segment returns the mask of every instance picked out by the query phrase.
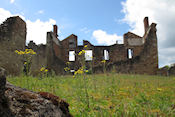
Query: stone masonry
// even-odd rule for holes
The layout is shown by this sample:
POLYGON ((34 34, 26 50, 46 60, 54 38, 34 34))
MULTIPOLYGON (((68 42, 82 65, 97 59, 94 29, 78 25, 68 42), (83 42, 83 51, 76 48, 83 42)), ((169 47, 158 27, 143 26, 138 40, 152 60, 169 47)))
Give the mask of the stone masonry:
POLYGON ((6 69, 7 71, 7 73, 13 73, 15 75, 19 74, 21 71, 21 67, 22 69, 23 63, 22 58, 16 55, 14 51, 17 50, 23 50, 25 49, 26 37, 26 23, 18 16, 14 17, 12 17, 7 19, 4 23, 0 25, 0 66, 6 69))
MULTIPOLYGON (((107 50, 109 59, 107 60, 106 61, 106 67, 108 71, 110 71, 114 70, 117 72, 124 73, 145 74, 156 74, 158 69, 158 55, 157 44, 156 25, 157 24, 153 23, 149 25, 148 17, 144 17, 144 28, 145 32, 143 36, 142 37, 130 32, 127 33, 123 35, 124 40, 124 44, 118 44, 118 43, 108 46, 95 46, 86 40, 83 41, 83 45, 78 45, 77 38, 77 36, 73 34, 61 41, 57 38, 57 32, 52 32, 47 33, 47 44, 45 45, 51 45, 50 51, 49 53, 53 55, 49 56, 50 63, 51 62, 55 64, 49 64, 48 68, 55 66, 54 69, 59 72, 62 71, 59 66, 64 66, 65 62, 70 62, 70 65, 71 69, 77 70, 80 66, 79 60, 78 58, 78 54, 83 48, 85 45, 89 46, 85 49, 92 51, 92 55, 93 59, 91 60, 87 60, 86 63, 87 67, 92 68, 93 72, 98 73, 103 72, 103 67, 101 61, 105 59, 105 50, 106 52, 107 50), (75 57, 74 55, 75 60, 70 60, 70 52, 75 52, 75 57), (59 59, 58 63, 57 61, 56 63, 55 58, 59 59), (129 54, 129 50, 131 51, 130 56, 129 54), (53 36, 48 36, 51 35, 53 36)), ((57 30, 56 26, 54 26, 54 31, 57 30)))
POLYGON ((101 61, 106 59, 106 67, 107 71, 114 71, 122 73, 147 74, 156 74, 158 70, 158 56, 157 43, 156 26, 155 22, 149 25, 148 17, 144 17, 144 30, 145 32, 143 36, 139 36, 131 32, 125 33, 123 36, 123 40, 124 44, 119 44, 116 42, 115 44, 108 46, 96 46, 92 44, 86 40, 83 41, 83 45, 78 45, 78 38, 76 35, 72 34, 63 40, 59 40, 57 32, 57 27, 55 24, 53 27, 53 32, 47 32, 47 41, 46 45, 40 44, 42 45, 37 45, 32 41, 25 47, 26 33, 26 26, 24 21, 18 17, 13 17, 7 19, 0 27, 0 53, 4 56, 0 56, 0 66, 4 67, 7 71, 9 73, 17 74, 22 68, 22 61, 21 63, 17 63, 17 59, 20 62, 20 58, 14 54, 14 50, 22 50, 26 48, 30 48, 37 52, 37 54, 32 60, 31 72, 36 75, 41 67, 48 67, 49 71, 53 71, 57 74, 65 74, 64 68, 69 61, 71 70, 77 70, 80 66, 80 62, 78 57, 78 53, 83 49, 86 44, 87 46, 86 50, 90 57, 86 61, 87 69, 92 68, 92 72, 99 73, 103 72, 103 67, 101 61), (18 57, 15 62, 12 60, 14 57, 18 57), (10 54, 6 53, 10 52, 10 54))

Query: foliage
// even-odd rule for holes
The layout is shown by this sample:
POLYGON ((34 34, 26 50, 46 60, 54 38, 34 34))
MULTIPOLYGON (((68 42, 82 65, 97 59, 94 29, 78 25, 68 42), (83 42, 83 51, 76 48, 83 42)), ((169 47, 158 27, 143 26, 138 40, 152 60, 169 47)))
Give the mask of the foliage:
POLYGON ((87 104, 85 94, 84 84, 83 79, 81 75, 76 78, 72 78, 72 76, 64 76, 46 77, 42 79, 39 79, 35 77, 18 77, 8 78, 8 81, 18 86, 25 88, 29 88, 29 89, 37 92, 42 91, 50 92, 62 98, 67 100, 70 105, 70 112, 76 117, 83 117, 88 116, 95 117, 93 116, 115 117, 119 116, 128 117, 152 117, 156 116, 169 117, 173 117, 175 114, 175 78, 171 77, 150 76, 144 75, 124 75, 112 73, 104 77, 104 74, 94 75, 87 75, 86 78, 88 84, 87 86, 89 97, 89 108, 87 108, 87 104), (29 87, 27 87, 27 81, 28 79, 29 87))
POLYGON ((46 67, 41 67, 40 72, 41 79, 43 77, 47 77, 48 75, 48 69, 44 68, 46 67))
POLYGON ((37 52, 33 52, 35 51, 31 49, 25 49, 25 51, 19 50, 15 50, 15 54, 16 53, 21 56, 23 57, 23 61, 25 61, 23 63, 24 67, 23 72, 26 73, 24 74, 28 76, 30 71, 31 64, 32 60, 32 56, 37 54, 35 53, 37 52))

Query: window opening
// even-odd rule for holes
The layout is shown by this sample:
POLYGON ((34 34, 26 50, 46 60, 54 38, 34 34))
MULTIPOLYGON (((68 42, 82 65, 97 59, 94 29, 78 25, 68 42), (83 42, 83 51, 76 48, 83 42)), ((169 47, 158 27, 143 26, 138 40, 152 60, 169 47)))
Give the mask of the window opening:
POLYGON ((104 50, 104 60, 109 60, 109 52, 106 50, 104 50))
POLYGON ((91 61, 92 59, 92 50, 85 50, 85 60, 87 61, 91 61))
POLYGON ((128 49, 128 58, 131 59, 133 58, 133 50, 132 49, 128 49))
POLYGON ((75 61, 75 51, 69 51, 69 61, 75 61))

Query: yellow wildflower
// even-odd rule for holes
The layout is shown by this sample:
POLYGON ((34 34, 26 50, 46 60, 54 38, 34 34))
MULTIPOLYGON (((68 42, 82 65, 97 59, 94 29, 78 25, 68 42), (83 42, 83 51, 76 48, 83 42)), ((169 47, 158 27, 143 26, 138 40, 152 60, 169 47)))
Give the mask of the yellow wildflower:
POLYGON ((64 68, 65 71, 69 71, 71 69, 67 67, 64 68))
POLYGON ((43 66, 40 70, 41 72, 45 70, 45 68, 43 66))
POLYGON ((103 60, 100 62, 105 63, 106 63, 106 60, 103 60))
POLYGON ((152 113, 156 113, 160 112, 160 109, 155 109, 151 110, 152 113))
POLYGON ((85 45, 84 48, 87 48, 87 45, 85 45))
POLYGON ((81 50, 78 54, 79 55, 81 55, 85 53, 85 50, 81 50))
POLYGON ((28 54, 32 54, 33 55, 37 53, 35 52, 31 49, 25 49, 25 51, 23 51, 19 50, 21 51, 15 50, 15 54, 16 53, 20 55, 28 54))
POLYGON ((78 54, 78 55, 82 55, 82 51, 81 50, 78 54))
POLYGON ((25 53, 23 51, 19 51, 18 55, 19 54, 20 55, 24 55, 25 53))
POLYGON ((157 88, 158 91, 162 91, 164 89, 160 88, 157 88))
POLYGON ((47 70, 46 68, 44 72, 48 72, 48 68, 47 70))
POLYGON ((15 53, 18 53, 18 50, 15 50, 15 53))

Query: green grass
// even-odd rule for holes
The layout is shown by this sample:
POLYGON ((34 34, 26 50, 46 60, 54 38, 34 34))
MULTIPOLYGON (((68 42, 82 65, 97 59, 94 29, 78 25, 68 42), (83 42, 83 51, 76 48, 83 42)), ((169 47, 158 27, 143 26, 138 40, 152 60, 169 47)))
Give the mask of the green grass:
POLYGON ((72 76, 57 76, 52 78, 50 77, 45 78, 29 77, 18 77, 8 78, 8 81, 15 85, 34 91, 38 92, 42 91, 46 92, 50 92, 66 100, 70 104, 69 108, 71 113, 72 114, 77 117, 85 117, 89 116, 92 117, 96 116, 97 117, 114 117, 118 116, 129 117, 154 117, 160 116, 164 117, 175 116, 175 78, 171 77, 150 76, 144 75, 135 75, 109 74, 107 75, 101 74, 97 75, 88 75, 87 74, 85 83, 81 75, 74 79, 72 76), (88 94, 89 96, 90 108, 87 107, 87 98, 85 94, 84 83, 88 84, 87 85, 88 94))

